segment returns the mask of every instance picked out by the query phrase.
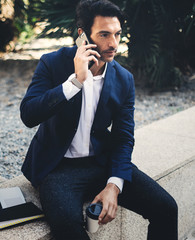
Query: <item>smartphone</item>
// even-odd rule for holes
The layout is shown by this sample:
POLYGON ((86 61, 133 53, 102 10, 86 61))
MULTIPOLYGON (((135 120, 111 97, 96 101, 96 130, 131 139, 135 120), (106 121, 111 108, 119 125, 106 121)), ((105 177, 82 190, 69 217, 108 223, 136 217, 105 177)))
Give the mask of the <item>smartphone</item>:
MULTIPOLYGON (((80 35, 79 35, 75 42, 76 42, 77 47, 80 47, 82 45, 83 41, 85 41, 87 45, 88 43, 89 45, 89 41, 87 37, 85 32, 84 32, 80 35)), ((89 69, 93 66, 94 62, 95 61, 90 61, 88 66, 89 68, 89 69)))
POLYGON ((86 44, 89 44, 89 41, 84 31, 81 35, 80 34, 76 40, 76 44, 78 48, 79 47, 81 46, 83 41, 86 41, 86 44))

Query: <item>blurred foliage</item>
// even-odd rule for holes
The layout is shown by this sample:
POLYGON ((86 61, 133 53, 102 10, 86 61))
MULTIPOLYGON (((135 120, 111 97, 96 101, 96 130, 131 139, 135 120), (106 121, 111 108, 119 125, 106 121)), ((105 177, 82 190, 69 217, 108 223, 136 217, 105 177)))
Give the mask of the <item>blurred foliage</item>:
POLYGON ((36 0, 32 0, 29 2, 28 11, 28 21, 33 25, 37 22, 43 22, 45 23, 45 27, 40 35, 40 37, 46 36, 48 37, 55 38, 59 38, 63 36, 76 36, 77 30, 76 32, 75 23, 75 12, 76 4, 80 1, 76 0, 67 1, 61 0, 42 0, 38 1, 36 0))
MULTIPOLYGON (((155 89, 163 89, 167 87, 178 87, 182 84, 183 78, 183 74, 189 74, 195 66, 195 57, 194 53, 195 45, 195 5, 194 0, 188 0, 184 2, 181 0, 111 0, 116 4, 126 13, 126 22, 123 31, 128 47, 128 57, 118 56, 120 63, 133 72, 138 80, 144 82, 146 86, 155 89)), ((45 36, 53 38, 57 38, 71 35, 75 39, 77 35, 75 20, 75 9, 79 0, 26 0, 15 0, 15 14, 14 25, 18 32, 22 32, 24 39, 30 37, 33 33, 33 27, 38 23, 43 22, 45 27, 40 35, 41 37, 45 36)))
POLYGON ((14 25, 16 29, 16 36, 19 37, 19 41, 24 43, 25 42, 30 39, 34 36, 34 32, 32 24, 29 21, 27 13, 28 9, 28 1, 22 0, 15 0, 14 11, 15 9, 14 25))
POLYGON ((8 44, 12 39, 13 41, 14 36, 14 32, 13 21, 10 19, 6 19, 4 20, 0 19, 0 51, 5 51, 7 43, 8 44))
POLYGON ((30 38, 34 35, 33 26, 28 21, 27 10, 28 6, 28 2, 24 0, 11 0, 13 1, 7 2, 5 0, 3 5, 1 1, 1 0, 0 1, 0 47, 0 51, 6 51, 6 47, 9 42, 19 37, 20 41, 24 42, 30 38), (6 6, 9 10, 10 6, 10 2, 12 2, 14 7, 13 10, 13 17, 8 16, 4 16, 2 13, 2 7, 6 8, 6 6))
POLYGON ((140 76, 145 78, 145 82, 148 86, 156 89, 175 86, 179 87, 182 83, 183 77, 182 73, 186 74, 190 69, 195 67, 194 55, 195 43, 195 4, 193 0, 189 0, 185 2, 178 0, 127 0, 126 10, 128 13, 128 26, 127 28, 131 34, 129 45, 129 58, 134 69, 136 69, 140 76))

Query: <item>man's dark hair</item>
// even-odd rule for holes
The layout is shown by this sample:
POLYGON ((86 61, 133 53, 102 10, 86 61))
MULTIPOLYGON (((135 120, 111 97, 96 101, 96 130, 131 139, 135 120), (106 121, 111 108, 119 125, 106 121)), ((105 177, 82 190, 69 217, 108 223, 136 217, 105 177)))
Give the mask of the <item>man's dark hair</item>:
POLYGON ((121 28, 124 22, 124 17, 123 13, 118 6, 111 2, 107 0, 81 0, 77 6, 76 11, 76 20, 77 28, 82 28, 86 33, 88 37, 90 36, 91 32, 91 28, 94 22, 94 18, 97 16, 110 17, 117 17, 120 22, 121 26, 121 28))

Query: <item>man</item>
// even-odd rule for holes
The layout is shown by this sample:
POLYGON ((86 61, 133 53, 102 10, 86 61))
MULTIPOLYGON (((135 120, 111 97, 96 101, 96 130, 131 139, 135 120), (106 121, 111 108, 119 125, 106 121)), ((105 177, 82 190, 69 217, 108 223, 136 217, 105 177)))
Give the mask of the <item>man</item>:
POLYGON ((79 240, 85 240, 90 239, 85 231, 82 211, 84 201, 101 202, 103 206, 99 219, 99 224, 106 224, 115 218, 118 204, 141 215, 150 221, 148 229, 148 240, 177 240, 177 206, 174 200, 167 192, 130 162, 134 143, 134 123, 133 119, 134 105, 134 84, 132 74, 120 66, 117 62, 113 60, 119 44, 123 21, 123 16, 119 8, 111 2, 104 0, 86 0, 80 2, 77 8, 77 18, 78 34, 86 33, 91 44, 82 43, 81 47, 63 48, 58 51, 42 56, 34 75, 33 79, 21 104, 21 117, 26 126, 31 127, 41 124, 32 141, 22 168, 23 173, 35 187, 40 186, 40 198, 47 220, 56 239, 79 240), (95 62, 89 70, 88 66, 91 61, 95 62), (111 131, 107 130, 111 124, 111 131))

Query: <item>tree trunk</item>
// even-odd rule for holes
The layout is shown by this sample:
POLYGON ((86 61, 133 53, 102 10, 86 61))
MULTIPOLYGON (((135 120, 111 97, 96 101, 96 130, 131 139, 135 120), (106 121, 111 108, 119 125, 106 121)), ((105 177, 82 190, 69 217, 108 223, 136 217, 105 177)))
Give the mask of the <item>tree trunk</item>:
POLYGON ((14 37, 14 28, 13 24, 14 14, 14 1, 12 0, 0 0, 0 38, 0 51, 6 51, 6 47, 10 41, 12 41, 14 37))

